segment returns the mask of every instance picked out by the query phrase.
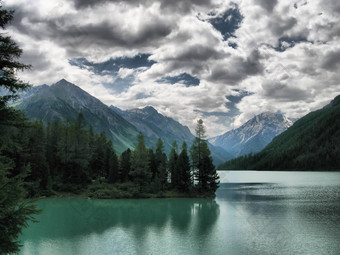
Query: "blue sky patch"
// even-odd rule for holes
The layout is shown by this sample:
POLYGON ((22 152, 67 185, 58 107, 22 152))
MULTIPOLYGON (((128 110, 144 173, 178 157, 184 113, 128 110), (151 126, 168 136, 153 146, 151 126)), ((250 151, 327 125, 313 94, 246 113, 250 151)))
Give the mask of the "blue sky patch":
POLYGON ((181 83, 188 87, 191 86, 197 86, 200 84, 200 80, 197 78, 187 73, 182 73, 182 74, 175 76, 167 76, 160 78, 162 79, 157 80, 158 83, 166 83, 170 84, 181 83))
POLYGON ((142 67, 150 67, 157 62, 148 59, 151 54, 140 54, 133 57, 120 57, 112 59, 112 58, 104 62, 96 63, 88 61, 86 58, 77 58, 69 60, 69 63, 72 65, 88 69, 94 73, 99 75, 110 74, 117 74, 120 68, 136 69, 142 67))
MULTIPOLYGON (((232 8, 229 9, 221 15, 208 19, 208 20, 213 26, 216 30, 220 31, 223 36, 224 40, 226 40, 231 37, 235 37, 234 36, 235 31, 239 28, 241 23, 243 19, 243 17, 240 12, 238 7, 235 3, 232 8)), ((215 14, 211 14, 212 17, 215 14)), ((229 46, 233 47, 232 45, 229 46)))
POLYGON ((277 47, 274 47, 275 50, 280 52, 284 52, 287 48, 291 48, 295 46, 297 43, 304 42, 310 42, 304 37, 281 37, 280 39, 279 37, 279 42, 277 47))

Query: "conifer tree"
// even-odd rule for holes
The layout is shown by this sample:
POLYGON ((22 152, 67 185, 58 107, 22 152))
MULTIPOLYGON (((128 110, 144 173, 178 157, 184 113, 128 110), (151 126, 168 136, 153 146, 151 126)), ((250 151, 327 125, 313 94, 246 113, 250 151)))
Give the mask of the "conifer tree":
POLYGON ((177 152, 178 148, 177 143, 175 140, 172 145, 172 148, 169 157, 168 166, 171 177, 171 185, 173 188, 177 188, 178 186, 178 181, 179 179, 177 165, 178 154, 177 152))
POLYGON ((157 175, 159 179, 162 191, 163 190, 164 190, 168 182, 167 162, 167 157, 163 150, 164 150, 164 148, 163 141, 159 138, 157 143, 155 156, 157 172, 157 175))
POLYGON ((204 139, 206 130, 201 119, 197 120, 197 126, 195 130, 196 132, 196 137, 191 148, 192 168, 193 166, 194 175, 196 179, 197 183, 197 187, 198 191, 204 194, 208 194, 209 195, 214 193, 218 186, 218 176, 216 172, 215 166, 213 165, 210 151, 208 147, 207 141, 204 139))
POLYGON ((178 189, 183 192, 187 192, 191 190, 192 186, 191 170, 189 157, 188 156, 187 149, 187 145, 184 141, 182 145, 182 150, 179 156, 178 155, 177 164, 178 174, 179 176, 178 189))
MULTIPOLYGON (((4 88, 8 90, 9 94, 4 96, 0 96, 0 254, 18 253, 19 249, 19 243, 17 239, 23 227, 26 226, 28 221, 34 218, 31 216, 39 212, 30 202, 24 200, 26 196, 24 186, 24 179, 29 167, 22 162, 16 161, 16 159, 10 157, 11 152, 20 132, 26 125, 25 121, 21 114, 8 106, 8 102, 17 98, 17 94, 19 90, 27 89, 28 85, 19 80, 15 75, 17 71, 23 70, 29 68, 29 66, 22 64, 16 60, 21 56, 22 51, 11 38, 1 31, 0 34, 0 88, 4 88)), ((4 10, 0 0, 0 27, 3 31, 13 17, 13 11, 4 10)), ((20 145, 14 153, 20 154, 20 145)))
POLYGON ((120 160, 120 178, 121 182, 125 182, 129 180, 129 175, 131 168, 131 151, 128 147, 128 149, 122 153, 120 160))
POLYGON ((148 190, 147 189, 149 185, 151 180, 152 174, 149 168, 149 164, 148 151, 145 145, 143 133, 139 133, 137 140, 138 142, 136 147, 132 154, 131 159, 131 168, 130 175, 134 182, 137 186, 140 192, 144 192, 148 190))

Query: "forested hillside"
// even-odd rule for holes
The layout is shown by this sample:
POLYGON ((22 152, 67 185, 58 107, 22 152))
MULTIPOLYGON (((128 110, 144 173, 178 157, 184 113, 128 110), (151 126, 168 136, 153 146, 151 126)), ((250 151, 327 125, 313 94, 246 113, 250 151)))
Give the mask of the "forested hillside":
POLYGON ((259 170, 263 169, 278 170, 340 170, 340 96, 337 96, 330 104, 322 109, 309 113, 298 121, 286 131, 278 136, 262 151, 254 155, 248 155, 231 160, 219 166, 219 169, 255 169, 259 170))

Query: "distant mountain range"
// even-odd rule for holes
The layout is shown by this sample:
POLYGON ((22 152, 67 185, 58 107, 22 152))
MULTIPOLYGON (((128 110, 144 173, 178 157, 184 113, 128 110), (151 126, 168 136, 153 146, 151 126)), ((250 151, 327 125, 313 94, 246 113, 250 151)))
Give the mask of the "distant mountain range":
POLYGON ((179 148, 185 140, 186 144, 191 144, 194 139, 194 135, 190 131, 188 127, 182 125, 178 122, 171 118, 161 115, 156 109, 151 106, 146 107, 141 109, 138 108, 124 111, 114 106, 109 107, 116 112, 121 116, 132 124, 146 136, 150 140, 151 144, 155 145, 158 139, 158 138, 162 138, 166 151, 166 152, 170 152, 173 141, 177 141, 179 148))
POLYGON ((260 152, 252 156, 244 156, 229 161, 218 167, 221 169, 235 169, 280 170, 340 170, 340 94, 327 106, 319 110, 310 113, 300 119, 284 132, 273 139, 273 141, 260 152))
POLYGON ((245 155, 251 153, 255 153, 260 151, 267 145, 271 142, 273 138, 284 131, 292 125, 293 121, 289 119, 282 114, 278 113, 265 112, 258 115, 254 117, 238 128, 227 132, 222 135, 218 136, 208 139, 211 144, 218 146, 224 149, 235 156, 235 157, 245 155))
POLYGON ((87 124, 92 126, 95 133, 105 132, 108 138, 113 141, 116 150, 119 154, 129 147, 134 149, 135 139, 139 132, 138 129, 107 106, 100 101, 78 87, 64 80, 62 80, 50 86, 44 87, 37 90, 37 92, 19 102, 15 107, 22 110, 29 119, 40 120, 46 123, 56 121, 75 120, 80 112, 82 113, 87 124))
MULTIPOLYGON (((188 127, 183 125, 171 118, 165 116, 159 113, 156 109, 151 106, 146 107, 141 109, 137 108, 124 111, 114 106, 109 107, 119 114, 131 123, 146 136, 150 146, 154 146, 159 138, 163 139, 165 152, 169 153, 171 149, 173 141, 177 141, 179 150, 184 140, 190 148, 195 137, 190 131, 188 127)), ((223 149, 219 147, 214 146, 209 142, 208 145, 215 163, 218 164, 218 162, 223 162, 227 159, 233 158, 233 155, 227 152, 223 149)))
MULTIPOLYGON (((63 79, 51 86, 44 85, 31 88, 26 92, 21 94, 21 99, 15 105, 16 108, 22 110, 28 118, 35 120, 40 120, 46 123, 56 121, 75 120, 81 111, 87 124, 92 127, 96 133, 105 132, 108 138, 113 141, 115 149, 119 154, 128 148, 134 149, 137 135, 141 131, 145 136, 146 144, 150 147, 154 147, 159 137, 163 140, 165 152, 170 152, 173 141, 177 141, 179 150, 183 141, 187 142, 190 147, 195 137, 190 131, 188 127, 182 125, 178 122, 171 118, 161 115, 157 110, 150 106, 140 109, 135 109, 124 111, 114 106, 109 107, 75 85, 63 79)), ((233 157, 221 148, 209 144, 215 164, 220 164, 233 157)))

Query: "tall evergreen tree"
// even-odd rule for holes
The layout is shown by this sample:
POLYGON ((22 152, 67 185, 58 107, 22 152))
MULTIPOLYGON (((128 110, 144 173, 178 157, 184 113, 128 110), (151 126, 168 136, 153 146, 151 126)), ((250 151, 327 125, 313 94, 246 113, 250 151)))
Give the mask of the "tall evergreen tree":
MULTIPOLYGON (((24 201, 25 197, 24 181, 25 173, 29 170, 29 166, 20 167, 21 163, 5 154, 14 145, 18 135, 17 131, 26 125, 25 121, 23 120, 22 115, 8 106, 8 102, 17 98, 17 94, 19 90, 27 89, 28 85, 19 80, 15 75, 17 71, 29 68, 29 66, 20 63, 16 60, 21 56, 22 51, 11 38, 4 33, 0 31, 0 87, 8 90, 9 94, 4 96, 0 96, 0 254, 15 253, 19 252, 19 244, 17 239, 23 227, 26 226, 28 221, 33 219, 32 215, 38 213, 36 209, 31 203, 24 201)), ((4 10, 0 0, 0 26, 3 31, 13 17, 13 11, 4 10)), ((16 151, 21 152, 19 147, 16 151)))
POLYGON ((177 143, 175 140, 172 145, 172 148, 169 157, 168 166, 171 177, 171 185, 173 188, 177 188, 178 186, 179 179, 177 165, 178 154, 177 152, 178 148, 177 143))
POLYGON ((211 154, 206 140, 204 139, 206 130, 201 119, 198 119, 195 131, 196 131, 196 135, 195 139, 191 148, 191 154, 193 171, 197 182, 197 187, 199 192, 209 194, 214 193, 218 186, 218 176, 215 168, 212 162, 211 154))
POLYGON ((121 182, 125 182, 129 180, 129 175, 131 168, 131 150, 128 148, 127 150, 123 152, 120 158, 120 178, 121 182))
POLYGON ((168 182, 167 160, 167 157, 165 153, 164 152, 164 148, 163 141, 159 138, 157 143, 155 156, 157 171, 157 175, 159 179, 162 191, 163 190, 164 190, 168 182))
POLYGON ((143 133, 140 133, 137 138, 138 143, 137 144, 136 148, 133 152, 131 158, 131 168, 130 175, 134 182, 137 186, 140 192, 144 192, 148 190, 147 189, 149 185, 151 180, 152 174, 149 168, 149 164, 148 151, 145 145, 143 133))
POLYGON ((107 142, 106 157, 106 166, 108 173, 108 182, 110 183, 114 183, 118 181, 119 179, 119 168, 118 159, 116 154, 113 148, 112 142, 110 141, 107 142))
POLYGON ((182 145, 182 150, 179 156, 178 155, 177 164, 178 174, 179 176, 178 189, 183 192, 188 192, 190 191, 192 187, 193 182, 192 184, 191 171, 190 162, 187 151, 187 145, 184 141, 182 145))

